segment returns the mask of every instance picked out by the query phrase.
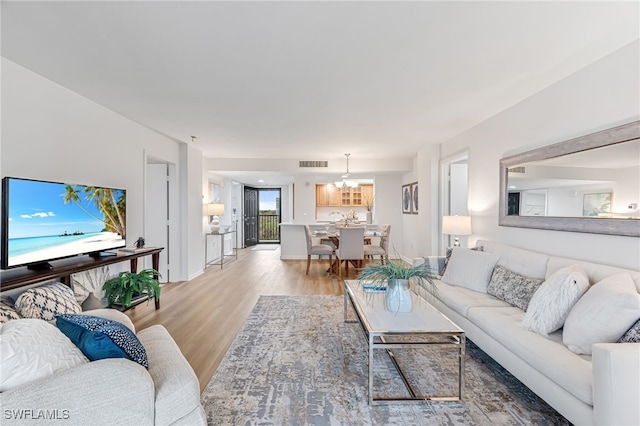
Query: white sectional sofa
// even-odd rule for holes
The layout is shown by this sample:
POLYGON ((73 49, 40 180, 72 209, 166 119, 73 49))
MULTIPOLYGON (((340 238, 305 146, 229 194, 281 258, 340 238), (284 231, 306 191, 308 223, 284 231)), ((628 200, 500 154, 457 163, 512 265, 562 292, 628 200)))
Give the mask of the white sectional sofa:
MULTIPOLYGON (((575 425, 597 424, 608 425, 640 425, 640 343, 600 343, 592 345, 593 355, 575 354, 563 342, 563 328, 546 336, 523 328, 519 323, 525 318, 525 311, 486 293, 481 282, 487 278, 477 271, 458 271, 474 282, 467 286, 445 284, 442 280, 436 281, 438 292, 425 294, 431 303, 458 325, 465 330, 467 337, 575 425)), ((620 272, 626 272, 631 276, 636 292, 640 292, 640 272, 543 254, 495 242, 481 240, 476 243, 476 247, 482 246, 485 253, 494 253, 498 265, 524 276, 544 280, 560 269, 577 264, 588 276, 590 286, 620 272)), ((441 270, 445 257, 414 259, 414 264, 429 262, 441 270)), ((636 317, 640 318, 640 301, 636 317)))
MULTIPOLYGON (((38 307, 33 307, 32 316, 21 318, 7 318, 6 315, 18 315, 6 306, 0 308, 0 409, 3 425, 29 425, 56 422, 67 425, 206 425, 206 417, 200 401, 200 389, 197 376, 168 331, 161 325, 154 325, 138 332, 127 315, 114 309, 96 309, 79 313, 80 305, 67 312, 115 321, 133 332, 144 348, 148 362, 145 366, 126 358, 115 358, 107 356, 103 359, 91 361, 63 333, 51 318, 57 310, 62 310, 64 305, 74 305, 73 292, 69 289, 61 292, 66 299, 53 300, 55 293, 42 293, 38 299, 38 307), (46 317, 36 318, 41 307, 51 308, 46 317)), ((66 287, 59 283, 47 283, 57 289, 66 287)), ((104 342, 106 338, 99 336, 95 339, 104 342)))

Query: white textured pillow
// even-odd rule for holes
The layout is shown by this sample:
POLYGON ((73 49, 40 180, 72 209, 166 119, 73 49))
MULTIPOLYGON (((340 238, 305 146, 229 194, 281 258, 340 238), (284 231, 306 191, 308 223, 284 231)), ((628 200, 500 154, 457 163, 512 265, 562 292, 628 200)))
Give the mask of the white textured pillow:
POLYGON ((576 265, 573 265, 556 271, 543 282, 533 296, 529 304, 523 320, 519 325, 523 328, 546 336, 562 327, 571 309, 577 301, 589 288, 588 278, 585 272, 576 265))
POLYGON ((56 315, 68 313, 81 313, 81 308, 75 298, 73 291, 70 287, 58 282, 55 282, 30 289, 21 294, 15 303, 16 310, 23 318, 29 318, 42 319, 48 321, 54 320, 56 315))
POLYGON ((456 286, 464 287, 478 292, 487 293, 487 287, 491 277, 494 268, 500 257, 498 254, 472 250, 458 247, 455 247, 452 252, 451 258, 441 279, 445 283, 456 286))
POLYGON ((17 319, 2 325, 0 329, 0 392, 4 392, 50 375, 57 371, 74 367, 89 361, 80 350, 59 330, 53 325, 45 321, 37 319, 17 319))
POLYGON ((593 343, 612 343, 618 341, 621 337, 640 317, 640 296, 637 291, 631 277, 628 273, 619 273, 608 277, 595 284, 579 299, 567 317, 563 331, 563 343, 572 351, 578 354, 591 354, 593 343))

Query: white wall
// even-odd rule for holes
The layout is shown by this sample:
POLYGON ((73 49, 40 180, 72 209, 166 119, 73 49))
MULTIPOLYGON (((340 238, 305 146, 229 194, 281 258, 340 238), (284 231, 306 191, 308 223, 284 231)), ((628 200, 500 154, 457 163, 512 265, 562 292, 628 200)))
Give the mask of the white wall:
MULTIPOLYGON (((123 188, 127 190, 127 229, 128 245, 132 244, 138 236, 144 236, 144 185, 145 155, 177 165, 178 176, 189 176, 186 167, 197 167, 198 177, 202 172, 202 160, 198 161, 199 151, 189 150, 187 162, 178 142, 150 130, 67 89, 7 60, 2 57, 2 116, 0 170, 2 176, 10 176, 123 188)), ((183 268, 174 278, 184 279, 196 272, 184 261, 202 252, 200 241, 194 242, 192 232, 184 235, 183 246, 176 249, 184 256, 180 263, 183 268)), ((193 194, 188 194, 180 204, 184 208, 193 203, 193 194)), ((188 191, 189 182, 184 180, 179 183, 180 192, 188 191)), ((180 222, 186 222, 189 217, 183 209, 180 222)), ((200 190, 197 186, 197 197, 200 204, 200 190)), ((198 222, 202 216, 198 213, 198 222)))
MULTIPOLYGON (((518 246, 557 255, 594 261, 624 267, 639 268, 640 243, 638 238, 505 227, 498 226, 499 159, 504 156, 569 139, 639 119, 640 108, 639 59, 640 43, 636 41, 566 78, 441 145, 441 158, 445 158, 465 149, 469 149, 469 207, 474 235, 470 239, 470 244, 480 238, 505 242, 518 246)), ((425 154, 417 168, 429 168, 429 155, 425 154)), ((407 253, 411 251, 412 246, 406 246, 407 253)), ((427 238, 427 233, 422 232, 422 238, 427 238)))

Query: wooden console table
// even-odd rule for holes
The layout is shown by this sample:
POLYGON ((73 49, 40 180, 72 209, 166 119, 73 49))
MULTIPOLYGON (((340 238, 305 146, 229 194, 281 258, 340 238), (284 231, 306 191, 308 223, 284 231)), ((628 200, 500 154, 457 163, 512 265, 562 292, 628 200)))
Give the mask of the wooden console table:
MULTIPOLYGON (((44 281, 60 278, 64 284, 71 286, 71 275, 77 273, 93 269, 112 264, 128 261, 130 262, 130 270, 137 273, 138 258, 145 256, 152 256, 152 265, 153 269, 158 270, 160 253, 164 248, 152 248, 138 249, 134 252, 129 252, 119 251, 114 255, 95 257, 87 255, 74 257, 50 262, 53 268, 48 270, 40 270, 36 271, 28 269, 26 267, 4 270, 0 271, 0 291, 5 291, 44 281)), ((155 300, 155 308, 159 310, 160 306, 159 300, 155 300)))

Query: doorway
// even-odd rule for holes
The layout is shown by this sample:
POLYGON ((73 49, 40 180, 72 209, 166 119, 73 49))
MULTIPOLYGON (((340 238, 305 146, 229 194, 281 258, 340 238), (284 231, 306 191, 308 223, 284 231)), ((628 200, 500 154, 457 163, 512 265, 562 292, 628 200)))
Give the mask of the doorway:
POLYGON ((177 203, 171 203, 172 198, 175 193, 174 187, 175 183, 175 165, 173 164, 147 157, 145 179, 144 232, 145 246, 150 247, 163 247, 160 257, 158 270, 160 274, 160 282, 169 282, 178 278, 180 274, 179 267, 179 262, 177 258, 178 251, 172 250, 172 242, 176 242, 176 226, 171 226, 175 221, 178 215, 176 209, 177 203), (173 271, 170 266, 174 266, 173 271))
MULTIPOLYGON (((444 216, 453 215, 468 216, 468 151, 454 156, 441 160, 441 179, 442 185, 441 192, 442 196, 440 217, 444 216)), ((452 240, 453 236, 447 235, 441 233, 441 249, 452 246, 453 242, 452 240)), ((466 244, 466 237, 461 237, 461 245, 466 244)))
POLYGON ((281 203, 281 189, 277 188, 256 188, 244 186, 244 231, 245 247, 253 246, 257 244, 280 244, 281 203))

